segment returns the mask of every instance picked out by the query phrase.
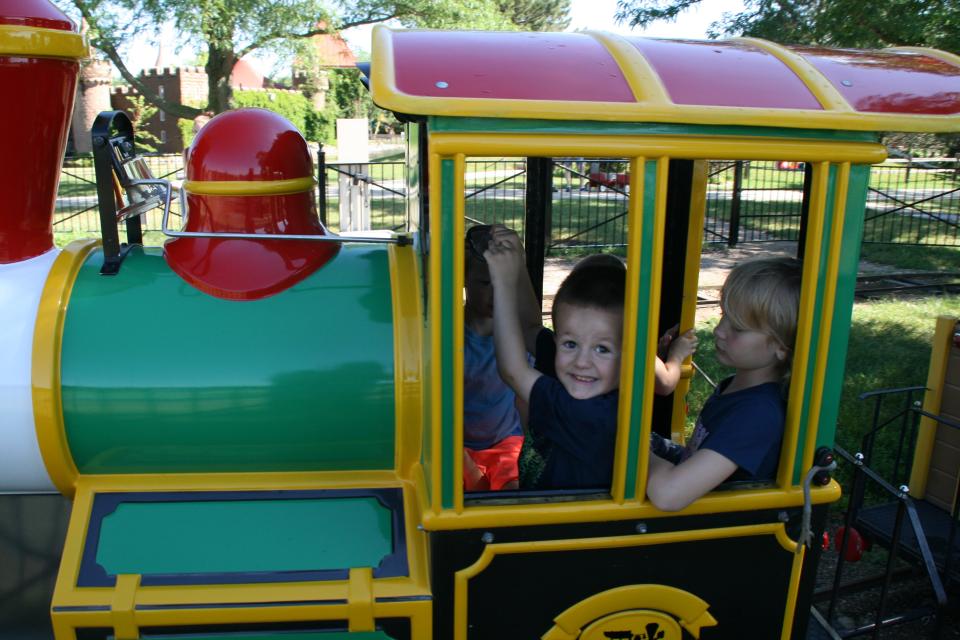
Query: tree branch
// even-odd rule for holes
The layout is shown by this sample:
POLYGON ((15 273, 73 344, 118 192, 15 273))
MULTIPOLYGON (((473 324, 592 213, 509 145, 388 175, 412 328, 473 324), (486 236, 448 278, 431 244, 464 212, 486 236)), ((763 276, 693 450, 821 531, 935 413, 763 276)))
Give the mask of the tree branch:
POLYGON ((178 117, 192 120, 202 113, 201 109, 190 107, 165 100, 151 90, 140 80, 129 71, 111 39, 104 37, 96 19, 83 2, 74 2, 89 26, 96 31, 96 36, 92 39, 91 44, 106 55, 119 71, 122 77, 150 102, 168 114, 178 117))

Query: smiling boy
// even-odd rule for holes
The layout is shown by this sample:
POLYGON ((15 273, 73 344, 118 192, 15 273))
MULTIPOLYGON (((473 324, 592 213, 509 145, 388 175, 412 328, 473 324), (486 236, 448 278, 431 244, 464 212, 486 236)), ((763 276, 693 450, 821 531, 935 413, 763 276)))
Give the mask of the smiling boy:
POLYGON ((546 464, 538 484, 544 489, 608 488, 611 481, 616 430, 625 280, 625 269, 601 264, 575 269, 562 284, 554 300, 553 313, 557 351, 555 360, 556 378, 544 375, 529 365, 513 288, 518 270, 523 268, 523 254, 517 238, 496 232, 485 254, 494 288, 494 340, 500 376, 521 399, 528 401, 530 426, 546 443, 546 464))

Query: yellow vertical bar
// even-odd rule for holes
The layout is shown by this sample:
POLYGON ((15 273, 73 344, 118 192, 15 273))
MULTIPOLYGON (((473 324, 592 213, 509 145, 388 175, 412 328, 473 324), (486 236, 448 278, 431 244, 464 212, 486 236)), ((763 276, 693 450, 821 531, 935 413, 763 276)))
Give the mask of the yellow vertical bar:
POLYGON ((441 386, 442 372, 440 368, 441 338, 441 308, 440 299, 441 293, 440 282, 442 237, 436 230, 441 223, 441 157, 436 154, 430 154, 429 164, 430 174, 430 198, 429 271, 427 275, 429 283, 429 311, 428 315, 430 336, 430 393, 429 400, 430 404, 431 446, 429 465, 431 481, 431 507, 434 513, 439 513, 442 509, 441 463, 442 455, 441 429, 442 425, 441 402, 441 386))
POLYGON ((400 247, 392 243, 388 247, 393 317, 394 315, 395 401, 396 422, 395 429, 397 443, 395 461, 397 473, 405 479, 411 479, 413 467, 420 461, 424 434, 423 421, 423 346, 420 280, 417 276, 417 252, 413 246, 400 247))
POLYGON ((660 157, 657 161, 651 262, 649 296, 646 309, 647 317, 646 353, 648 358, 641 365, 645 367, 642 411, 637 431, 640 439, 637 444, 638 454, 637 474, 634 480, 635 500, 640 501, 644 499, 649 457, 649 436, 652 417, 654 385, 654 370, 651 356, 655 354, 658 340, 658 327, 661 290, 667 187, 669 172, 669 157, 660 157))
POLYGON ((454 508, 457 513, 462 513, 464 496, 463 485, 463 389, 464 311, 461 302, 464 288, 465 206, 465 154, 455 154, 454 159, 454 207, 453 242, 453 291, 451 297, 454 302, 452 335, 454 348, 453 359, 453 420, 454 508))
POLYGON ((827 368, 833 318, 845 220, 845 211, 851 166, 849 162, 838 164, 834 195, 824 288, 821 296, 820 323, 814 368, 814 388, 808 390, 810 399, 803 454, 801 461, 801 472, 805 473, 813 464, 823 396, 823 384, 827 368))
MULTIPOLYGON (((943 388, 947 371, 952 338, 958 318, 942 316, 937 319, 926 386, 927 390, 923 402, 923 410, 934 415, 938 414, 941 408, 943 388)), ((909 484, 911 496, 918 499, 924 497, 928 478, 930 463, 934 445, 937 427, 936 421, 922 416, 918 429, 917 439, 909 484)))
POLYGON ((354 567, 349 570, 348 581, 348 600, 347 605, 348 629, 350 633, 371 632, 375 630, 373 585, 372 567, 354 567))
POLYGON ((829 173, 829 162, 819 162, 814 164, 802 278, 802 284, 796 341, 794 348, 795 355, 792 368, 785 428, 777 481, 779 487, 786 487, 792 483, 804 397, 806 374, 812 337, 812 325, 816 310, 816 292, 829 173))
MULTIPOLYGON (((696 308, 706 206, 706 190, 710 163, 706 160, 693 161, 693 171, 691 183, 691 196, 685 260, 683 291, 680 324, 680 332, 695 327, 696 308)), ((680 380, 674 393, 671 420, 672 440, 681 444, 685 441, 686 399, 692 379, 684 375, 680 380)))
MULTIPOLYGON (((788 595, 785 606, 781 636, 781 640, 790 640, 795 616, 795 612, 803 563, 805 556, 805 547, 800 547, 794 554, 789 582, 788 595)), ((806 611, 801 613, 806 616, 806 611)))
POLYGON ((111 616, 116 640, 138 640, 140 636, 140 630, 135 619, 135 603, 137 591, 140 585, 141 576, 134 574, 121 574, 116 576, 116 582, 111 603, 111 616))
MULTIPOLYGON (((631 185, 628 205, 626 290, 624 304, 622 348, 616 442, 611 494, 615 503, 623 503, 625 495, 628 439, 632 402, 636 344, 636 331, 638 315, 638 297, 640 277, 641 243, 643 224, 645 157, 635 157, 630 160, 631 185)), ((641 461, 644 465, 642 469, 646 471, 645 461, 641 461)))

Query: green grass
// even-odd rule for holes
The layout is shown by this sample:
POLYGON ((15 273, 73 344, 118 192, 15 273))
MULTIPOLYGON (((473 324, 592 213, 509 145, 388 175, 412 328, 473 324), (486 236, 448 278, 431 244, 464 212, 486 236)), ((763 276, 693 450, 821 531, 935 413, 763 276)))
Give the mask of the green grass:
POLYGON ((884 244, 864 243, 861 249, 861 260, 882 264, 898 269, 909 269, 925 271, 960 272, 960 247, 884 244))
POLYGON ((58 191, 58 198, 65 198, 89 196, 96 196, 96 184, 71 176, 63 175, 59 184, 58 191))

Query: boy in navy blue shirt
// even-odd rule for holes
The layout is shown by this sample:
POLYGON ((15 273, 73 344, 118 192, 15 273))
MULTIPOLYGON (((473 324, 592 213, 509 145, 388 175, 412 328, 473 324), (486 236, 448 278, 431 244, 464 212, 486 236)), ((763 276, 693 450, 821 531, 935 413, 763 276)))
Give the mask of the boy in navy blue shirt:
POLYGON ((559 489, 588 488, 608 489, 611 481, 616 430, 625 275, 624 269, 600 264, 574 270, 563 283, 554 300, 553 315, 556 338, 555 377, 544 375, 529 365, 513 287, 519 270, 523 268, 523 252, 515 235, 496 230, 485 255, 494 287, 494 340, 500 376, 529 407, 530 428, 549 442, 550 452, 539 483, 542 488, 559 489))

